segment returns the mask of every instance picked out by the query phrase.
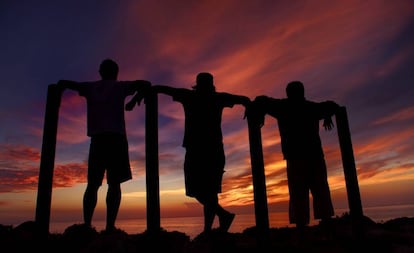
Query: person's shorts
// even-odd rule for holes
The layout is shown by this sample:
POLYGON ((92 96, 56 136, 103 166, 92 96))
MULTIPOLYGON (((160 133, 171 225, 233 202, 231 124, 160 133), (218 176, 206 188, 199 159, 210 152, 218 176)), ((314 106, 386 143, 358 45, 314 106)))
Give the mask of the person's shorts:
POLYGON ((107 184, 117 184, 132 179, 129 157, 128 144, 126 135, 114 134, 102 134, 102 135, 91 136, 90 150, 89 148, 88 173, 88 184, 101 185, 106 171, 107 184))
POLYGON ((210 149, 200 148, 186 148, 185 160, 184 163, 184 171, 185 181, 186 195, 192 197, 204 196, 214 194, 221 193, 222 189, 222 181, 225 163, 225 153, 222 145, 216 145, 218 146, 210 149))

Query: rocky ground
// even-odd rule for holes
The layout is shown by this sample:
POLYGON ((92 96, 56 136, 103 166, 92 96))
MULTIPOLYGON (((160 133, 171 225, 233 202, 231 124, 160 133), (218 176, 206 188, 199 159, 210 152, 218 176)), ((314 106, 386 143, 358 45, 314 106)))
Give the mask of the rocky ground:
POLYGON ((121 230, 110 234, 97 231, 79 224, 75 224, 69 227, 61 234, 51 234, 42 237, 36 230, 35 222, 26 222, 16 227, 0 225, 0 252, 8 253, 21 252, 48 252, 71 253, 75 252, 84 253, 94 252, 98 253, 129 253, 138 252, 143 253, 152 252, 184 253, 223 252, 229 253, 260 252, 316 252, 320 253, 331 252, 339 253, 344 252, 375 252, 410 253, 414 252, 414 218, 402 217, 382 223, 376 223, 366 217, 359 223, 351 222, 350 216, 336 217, 328 226, 329 232, 325 233, 323 229, 327 224, 321 224, 309 227, 301 236, 295 228, 272 228, 267 232, 258 234, 255 227, 248 228, 241 233, 226 233, 215 231, 209 234, 201 234, 193 239, 183 233, 176 231, 162 231, 155 233, 128 234, 121 230))

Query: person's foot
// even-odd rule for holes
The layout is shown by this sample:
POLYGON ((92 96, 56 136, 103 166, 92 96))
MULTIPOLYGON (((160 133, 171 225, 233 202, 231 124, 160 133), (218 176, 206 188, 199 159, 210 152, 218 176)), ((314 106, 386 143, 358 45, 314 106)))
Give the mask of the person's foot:
POLYGON ((235 217, 235 214, 230 212, 228 213, 223 215, 219 217, 219 227, 220 231, 227 232, 231 225, 235 217))

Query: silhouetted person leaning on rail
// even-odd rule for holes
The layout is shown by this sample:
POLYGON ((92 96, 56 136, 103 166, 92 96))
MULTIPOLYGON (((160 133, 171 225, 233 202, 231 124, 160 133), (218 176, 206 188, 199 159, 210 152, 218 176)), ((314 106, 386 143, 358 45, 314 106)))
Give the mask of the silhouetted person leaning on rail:
POLYGON ((250 115, 260 118, 263 125, 265 115, 267 114, 277 119, 281 140, 281 144, 282 152, 287 164, 287 171, 288 185, 290 197, 289 208, 289 219, 291 224, 295 224, 300 232, 309 224, 310 216, 309 191, 311 192, 313 199, 314 219, 321 219, 325 224, 334 214, 327 177, 327 170, 320 138, 319 133, 319 124, 320 120, 324 119, 323 127, 327 130, 331 130, 333 126, 331 117, 336 113, 339 105, 331 101, 319 102, 321 103, 306 100, 304 93, 304 87, 302 83, 298 81, 293 81, 288 84, 286 88, 287 99, 277 99, 266 96, 260 96, 256 97, 252 104, 252 111, 250 115))
POLYGON ((145 80, 127 81, 117 81, 118 73, 118 67, 117 63, 110 59, 106 59, 100 64, 99 73, 102 79, 98 81, 86 82, 77 82, 65 80, 61 80, 57 83, 62 87, 78 91, 79 95, 85 97, 87 102, 87 134, 91 139, 89 152, 87 184, 83 200, 83 215, 85 225, 91 227, 92 223, 92 219, 97 202, 97 196, 98 190, 102 183, 105 172, 106 170, 108 188, 106 199, 107 211, 105 231, 109 233, 116 231, 115 223, 121 200, 121 183, 126 181, 132 179, 129 157, 129 152, 126 132, 124 112, 125 98, 130 95, 134 95, 137 91, 137 99, 140 99, 150 87, 151 83, 145 80))
MULTIPOLYGON (((251 100, 247 97, 220 92, 216 92, 213 80, 213 76, 209 73, 198 73, 196 80, 196 85, 192 87, 194 89, 176 88, 167 86, 157 85, 151 87, 157 93, 162 93, 171 96, 173 100, 179 102, 183 105, 185 116, 185 128, 183 142, 183 146, 186 150, 184 168, 186 195, 197 199, 197 201, 203 205, 204 217, 204 232, 211 232, 215 214, 219 219, 219 230, 227 232, 234 218, 235 214, 229 212, 220 205, 218 199, 218 195, 222 190, 222 180, 225 164, 225 154, 223 146, 223 138, 221 126, 223 108, 232 107, 237 104, 247 106, 251 100)), ((131 110, 135 103, 135 100, 133 98, 127 105, 131 110)))

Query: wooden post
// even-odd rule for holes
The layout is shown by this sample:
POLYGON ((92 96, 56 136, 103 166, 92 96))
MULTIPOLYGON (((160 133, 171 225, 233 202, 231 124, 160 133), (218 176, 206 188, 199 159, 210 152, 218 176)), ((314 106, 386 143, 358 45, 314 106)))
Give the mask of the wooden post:
POLYGON ((256 227, 258 235, 258 241, 260 245, 266 244, 268 238, 269 228, 269 222, 267 201, 266 186, 264 169, 264 165, 262 145, 261 129, 260 125, 256 120, 254 116, 247 116, 248 125, 249 139, 251 162, 253 182, 256 227))
POLYGON ((151 92, 145 99, 146 109, 146 123, 145 127, 146 139, 146 180, 147 202, 147 231, 156 233, 161 230, 160 223, 160 209, 159 186, 159 171, 158 148, 158 106, 157 93, 151 92))
POLYGON ((61 100, 62 90, 55 84, 50 84, 48 87, 46 107, 44 121, 43 138, 41 154, 40 166, 38 184, 38 189, 35 220, 42 234, 48 234, 49 232, 51 202, 52 188, 54 167, 56 144, 58 120, 59 109, 61 100))
POLYGON ((346 108, 341 106, 336 115, 336 121, 338 134, 344 172, 349 206, 351 219, 352 220, 354 233, 358 238, 361 237, 363 232, 362 223, 363 212, 360 194, 356 169, 351 137, 348 120, 346 108))
POLYGON ((336 121, 338 134, 344 172, 348 197, 348 201, 350 210, 350 214, 354 216, 362 216, 363 214, 358 182, 353 150, 350 131, 348 121, 346 109, 345 107, 341 107, 336 115, 336 121))

